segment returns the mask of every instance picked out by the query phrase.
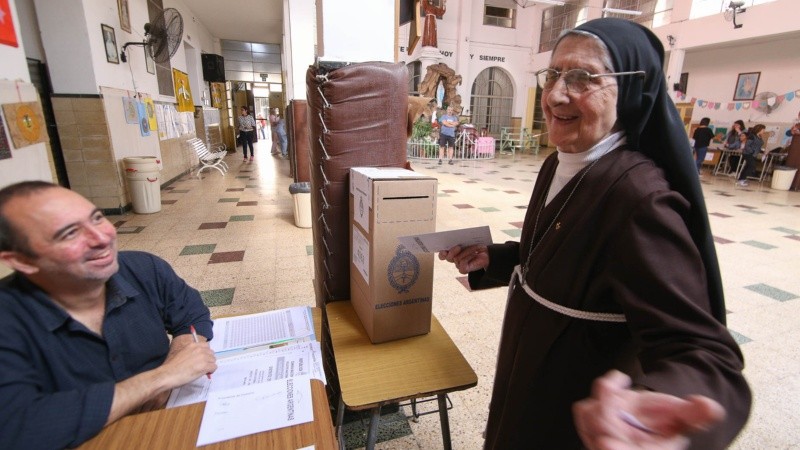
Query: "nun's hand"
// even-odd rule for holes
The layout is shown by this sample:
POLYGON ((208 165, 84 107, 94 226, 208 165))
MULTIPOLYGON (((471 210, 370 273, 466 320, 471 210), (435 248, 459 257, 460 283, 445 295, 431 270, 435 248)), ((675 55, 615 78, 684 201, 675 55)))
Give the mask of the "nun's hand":
POLYGON ((451 248, 451 249, 439 252, 439 259, 454 263, 461 274, 467 274, 470 272, 486 268, 489 264, 489 258, 487 246, 483 245, 473 245, 464 248, 457 246, 451 248))
POLYGON ((573 404, 573 411, 576 428, 586 448, 590 450, 631 450, 635 449, 658 450, 679 450, 688 448, 690 443, 688 435, 707 429, 724 418, 725 412, 721 405, 707 397, 693 396, 683 399, 674 396, 655 392, 630 390, 631 379, 626 375, 617 371, 612 371, 594 381, 591 397, 573 404))

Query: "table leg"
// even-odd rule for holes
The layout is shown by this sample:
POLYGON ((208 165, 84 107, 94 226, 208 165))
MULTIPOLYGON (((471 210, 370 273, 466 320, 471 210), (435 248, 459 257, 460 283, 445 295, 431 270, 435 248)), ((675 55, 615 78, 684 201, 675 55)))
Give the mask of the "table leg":
POLYGON ((374 450, 375 445, 377 440, 377 429, 379 424, 382 404, 380 404, 372 410, 369 427, 368 429, 367 440, 365 450, 374 450))
POLYGON ((444 450, 452 450, 450 431, 448 412, 447 407, 446 394, 438 394, 438 406, 440 418, 440 422, 442 433, 443 442, 443 446, 444 450))
POLYGON ((416 407, 416 400, 414 397, 412 400, 411 398, 412 416, 412 420, 416 423, 418 422, 419 418, 416 407))
POLYGON ((345 448, 345 443, 343 435, 343 418, 345 409, 343 401, 341 394, 340 395, 339 402, 337 410, 337 415, 335 424, 337 428, 337 437, 339 444, 339 449, 344 450, 345 448))

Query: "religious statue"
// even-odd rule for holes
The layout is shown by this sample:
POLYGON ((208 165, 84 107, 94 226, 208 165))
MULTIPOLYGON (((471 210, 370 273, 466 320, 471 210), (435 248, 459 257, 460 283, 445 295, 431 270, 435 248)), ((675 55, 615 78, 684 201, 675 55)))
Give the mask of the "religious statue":
POLYGON ((437 36, 437 28, 436 21, 437 17, 441 18, 446 10, 446 0, 441 0, 441 7, 438 7, 433 4, 431 0, 422 0, 421 3, 425 15, 424 26, 422 41, 422 46, 438 47, 437 36))

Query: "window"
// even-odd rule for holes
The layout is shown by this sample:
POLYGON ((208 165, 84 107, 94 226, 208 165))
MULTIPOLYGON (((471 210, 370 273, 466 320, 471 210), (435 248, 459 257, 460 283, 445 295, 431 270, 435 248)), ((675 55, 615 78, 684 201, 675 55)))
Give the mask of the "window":
POLYGON ((653 28, 670 23, 673 4, 673 0, 605 0, 605 7, 623 10, 636 11, 641 11, 642 15, 636 16, 626 14, 610 13, 603 13, 603 17, 615 17, 633 21, 649 28, 653 28))
POLYGON ((542 23, 539 48, 540 53, 552 50, 555 44, 563 31, 574 28, 577 24, 579 17, 583 17, 585 21, 584 0, 573 4, 566 4, 562 6, 555 6, 544 10, 542 14, 542 23))
POLYGON ((509 28, 515 28, 516 9, 516 5, 513 0, 485 0, 484 5, 484 17, 483 24, 486 25, 497 26, 509 28))
POLYGON ((490 134, 496 137, 500 135, 500 129, 511 125, 511 119, 514 91, 510 76, 502 69, 498 67, 490 67, 482 71, 477 77, 472 86, 471 94, 470 109, 472 116, 472 123, 479 129, 487 129, 490 134))
MULTIPOLYGON (((156 62, 156 74, 159 94, 167 96, 175 96, 171 64, 170 59, 163 63, 156 62)), ((151 23, 159 16, 163 13, 163 4, 162 0, 149 0, 147 4, 149 21, 151 23)))
POLYGON ((419 96, 419 85, 421 81, 421 62, 415 61, 406 65, 408 73, 408 91, 409 95, 415 96, 419 96))

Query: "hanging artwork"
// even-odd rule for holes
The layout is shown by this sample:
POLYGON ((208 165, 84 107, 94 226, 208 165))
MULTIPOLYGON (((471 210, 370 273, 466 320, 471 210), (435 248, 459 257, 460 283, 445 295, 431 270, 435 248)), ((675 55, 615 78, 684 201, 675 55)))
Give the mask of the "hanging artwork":
POLYGON ((137 117, 140 128, 141 134, 143 136, 150 136, 150 129, 149 120, 147 116, 146 107, 144 102, 140 102, 136 101, 137 113, 137 117))
POLYGON ((120 28, 124 31, 131 33, 130 15, 129 14, 128 0, 118 0, 118 5, 120 24, 120 28))
POLYGON ((0 0, 0 43, 14 47, 18 47, 18 42, 13 22, 8 0, 0 0))
POLYGON ((136 102, 135 98, 126 97, 122 97, 123 106, 123 110, 127 124, 139 124, 136 102))
POLYGON ((3 124, 2 116, 0 116, 0 160, 7 159, 11 159, 12 155, 10 147, 8 140, 3 124))
POLYGON ((177 103, 177 110, 180 112, 194 112, 194 105, 190 89, 188 75, 185 73, 176 69, 173 69, 173 79, 176 99, 177 103))
POLYGON ((209 84, 211 84, 211 103, 212 107, 221 109, 225 108, 226 94, 225 83, 213 82, 209 84))
POLYGON ((116 41, 114 28, 104 24, 101 24, 102 35, 103 39, 107 62, 117 64, 119 64, 119 56, 116 41))
POLYGON ((18 149, 42 142, 46 141, 47 137, 42 109, 40 102, 26 102, 22 103, 3 104, 3 109, 14 146, 14 148, 18 149))
POLYGON ((145 106, 147 116, 150 130, 158 130, 158 122, 156 116, 155 106, 152 98, 148 95, 143 95, 142 100, 145 106))

